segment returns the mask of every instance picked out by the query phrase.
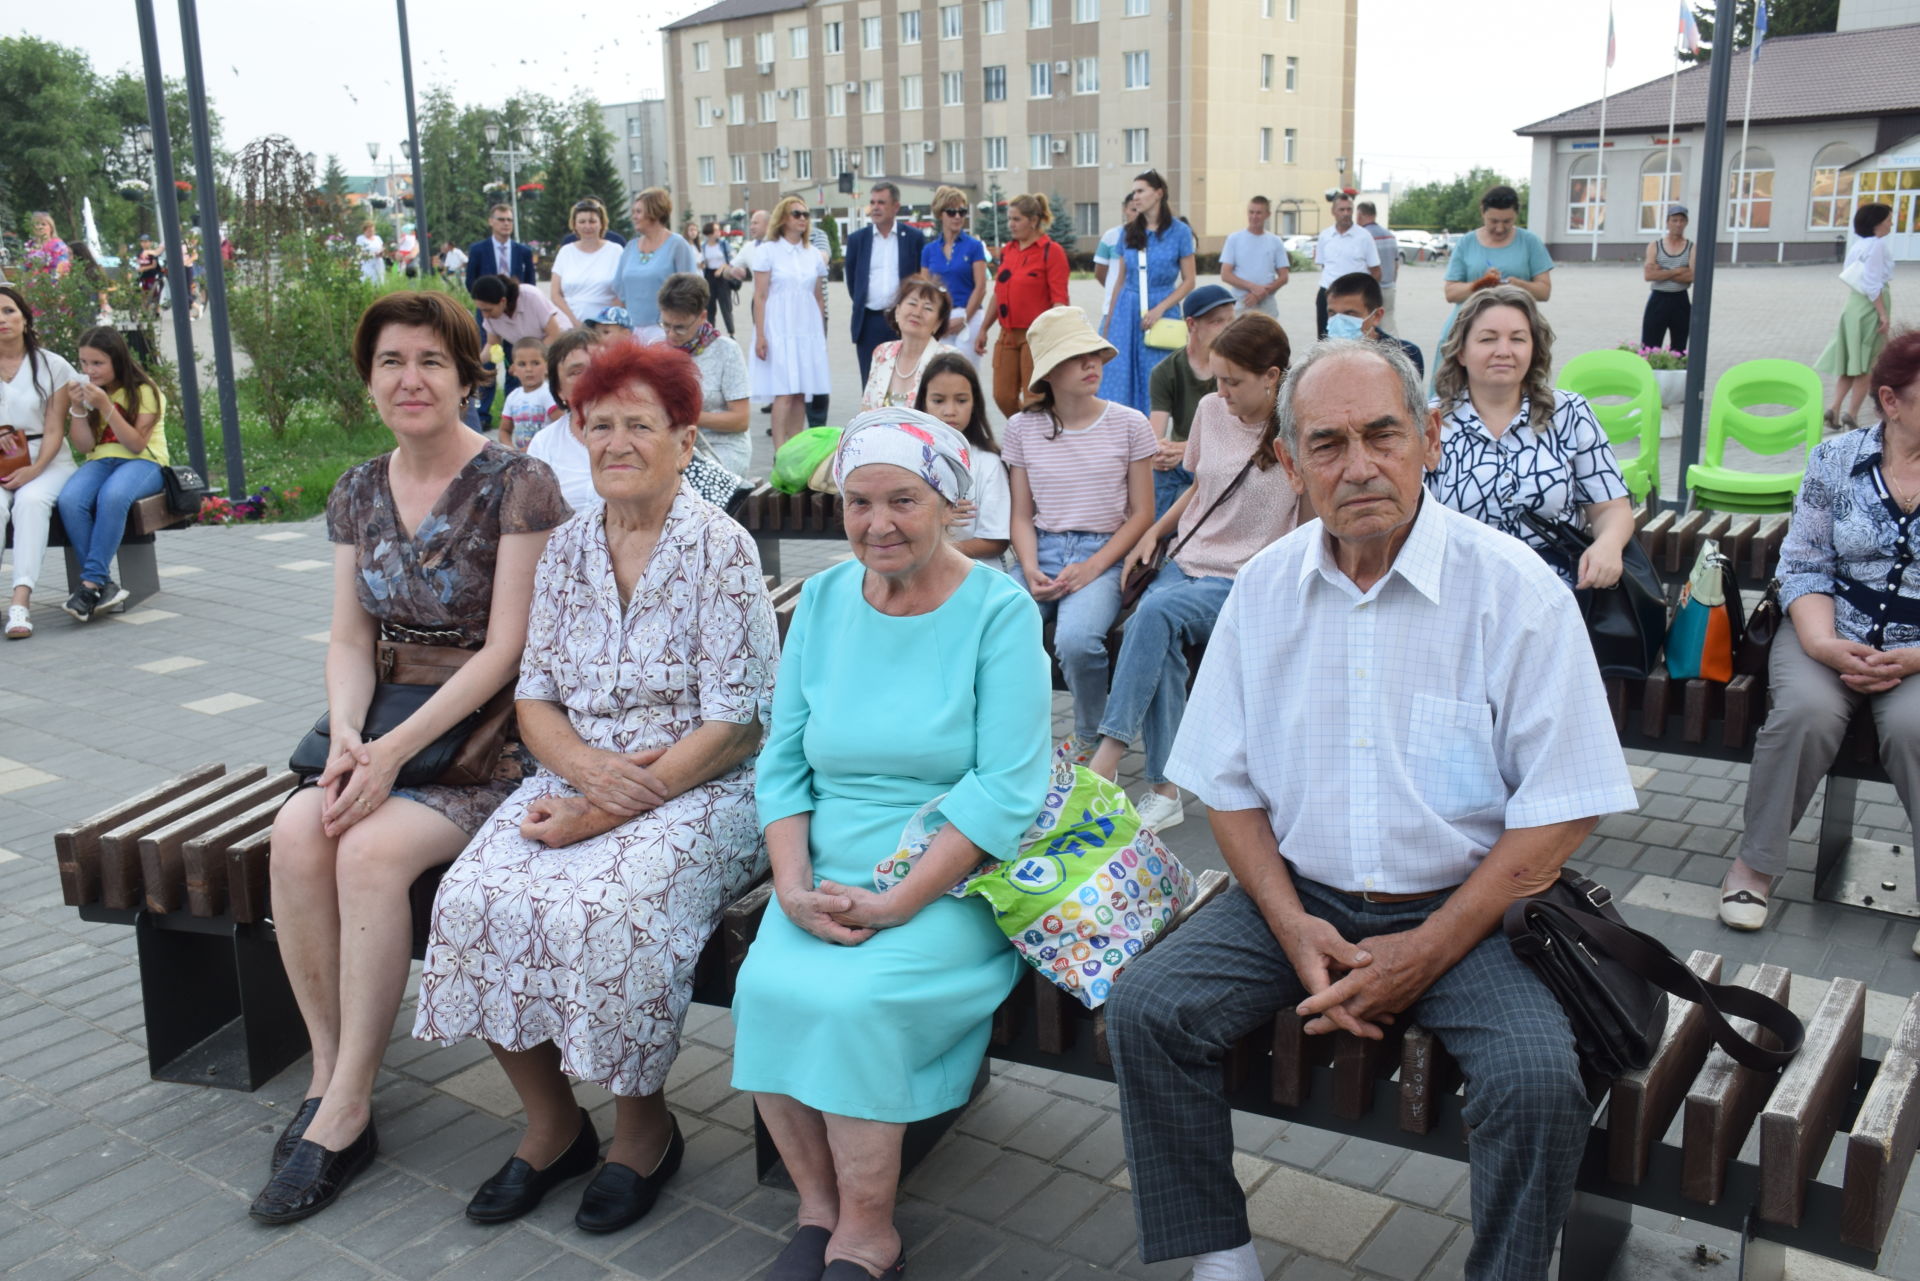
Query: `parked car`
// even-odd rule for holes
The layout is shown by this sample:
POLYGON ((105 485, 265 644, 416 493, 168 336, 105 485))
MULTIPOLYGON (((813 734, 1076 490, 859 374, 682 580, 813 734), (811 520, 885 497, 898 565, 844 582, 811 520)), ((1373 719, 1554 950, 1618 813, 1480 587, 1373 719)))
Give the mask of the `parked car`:
POLYGON ((1430 260, 1434 256, 1432 252, 1432 237, 1429 233, 1416 229, 1393 229, 1393 234, 1396 240, 1398 258, 1403 265, 1420 261, 1423 251, 1430 260))

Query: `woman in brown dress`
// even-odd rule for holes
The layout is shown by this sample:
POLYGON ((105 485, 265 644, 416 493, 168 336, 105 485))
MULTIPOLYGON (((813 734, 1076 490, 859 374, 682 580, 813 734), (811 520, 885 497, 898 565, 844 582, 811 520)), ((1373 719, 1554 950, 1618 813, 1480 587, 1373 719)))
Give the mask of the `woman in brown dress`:
POLYGON ((328 1206, 378 1151, 370 1095, 407 979, 412 923, 407 889, 423 870, 450 861, 517 783, 518 774, 479 786, 394 788, 399 766, 492 697, 518 673, 536 567, 549 533, 571 514, 547 465, 466 429, 461 412, 482 372, 473 320, 444 294, 401 292, 377 300, 362 316, 353 340, 353 359, 397 448, 347 471, 330 495, 326 524, 335 547, 333 615, 326 670, 332 753, 316 786, 298 790, 276 818, 271 847, 272 898, 281 953, 312 1043, 312 1078, 306 1099, 273 1148, 273 1177, 250 1209, 254 1219, 290 1223, 328 1206), (379 639, 462 647, 476 653, 418 712, 377 740, 362 742, 360 727, 376 683, 374 649, 379 639))

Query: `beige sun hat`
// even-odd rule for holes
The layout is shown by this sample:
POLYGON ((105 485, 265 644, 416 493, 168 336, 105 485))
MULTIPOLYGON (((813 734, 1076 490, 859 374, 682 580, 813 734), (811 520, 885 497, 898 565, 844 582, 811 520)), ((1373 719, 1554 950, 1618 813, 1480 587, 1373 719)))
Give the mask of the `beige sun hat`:
POLYGON ((1105 361, 1117 356, 1117 349, 1099 335, 1080 308, 1064 304, 1043 312, 1031 323, 1026 332, 1033 370, 1027 389, 1033 393, 1039 383, 1064 361, 1085 354, 1100 354, 1105 361))

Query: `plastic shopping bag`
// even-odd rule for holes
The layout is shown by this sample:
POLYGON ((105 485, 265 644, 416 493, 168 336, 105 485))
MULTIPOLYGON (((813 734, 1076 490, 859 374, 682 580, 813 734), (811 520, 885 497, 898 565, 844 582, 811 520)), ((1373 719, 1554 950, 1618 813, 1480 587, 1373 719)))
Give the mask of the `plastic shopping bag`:
POLYGON ((776 451, 769 480, 771 487, 783 493, 798 494, 807 492, 809 481, 822 463, 832 457, 839 445, 843 429, 839 427, 808 428, 792 437, 776 451))

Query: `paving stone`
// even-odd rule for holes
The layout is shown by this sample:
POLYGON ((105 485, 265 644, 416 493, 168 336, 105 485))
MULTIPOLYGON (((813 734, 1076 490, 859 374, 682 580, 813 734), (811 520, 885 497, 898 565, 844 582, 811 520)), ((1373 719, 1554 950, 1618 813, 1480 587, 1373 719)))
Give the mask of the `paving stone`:
POLYGON ((771 1262, 782 1246, 782 1241, 752 1229, 736 1228, 670 1274, 674 1281, 735 1281, 750 1276, 771 1262))
POLYGON ((655 1227, 628 1247, 613 1256, 610 1263, 648 1281, 664 1277, 693 1256, 719 1240, 733 1226, 722 1216, 698 1207, 690 1207, 655 1227))
POLYGON ((1347 1261, 1359 1250, 1395 1206, 1383 1197, 1280 1165, 1248 1199, 1249 1221, 1255 1234, 1321 1257, 1347 1261))
POLYGON ((921 1248, 910 1260, 909 1273, 917 1281, 959 1281, 963 1278, 980 1277, 998 1277, 999 1261, 1015 1253, 1011 1250, 1003 1251, 1005 1239, 997 1230, 964 1220, 955 1220, 947 1228, 921 1248))
POLYGON ((1401 1281, 1417 1281, 1460 1226, 1452 1220, 1403 1206, 1395 1210, 1354 1262, 1364 1270, 1381 1273, 1401 1281))
POLYGON ((1364 1139, 1352 1138, 1318 1169, 1321 1175, 1360 1187, 1379 1189, 1406 1154, 1403 1149, 1364 1139))
POLYGON ((1047 1090, 1006 1077, 997 1080, 985 1095, 959 1119, 957 1129, 994 1144, 1003 1144, 1023 1126, 1030 1122, 1056 1100, 1047 1090))
POLYGON ((525 1281, 602 1281, 609 1276, 607 1265, 599 1261, 580 1254, 562 1253, 552 1258, 540 1267, 526 1276, 525 1281))
POLYGON ((1435 1209, 1443 1207, 1465 1178, 1467 1169, 1465 1161, 1455 1161, 1425 1153, 1414 1153, 1409 1156, 1380 1189, 1382 1193, 1400 1201, 1435 1209))
POLYGON ((1015 1130, 1005 1141, 1007 1146, 1045 1160, 1051 1160, 1087 1134, 1097 1124, 1113 1114, 1103 1109, 1072 1099, 1056 1098, 1048 1107, 1015 1130))
POLYGON ((999 1150, 977 1139, 950 1132, 902 1182, 906 1191, 939 1204, 951 1204, 951 1198, 973 1184, 999 1154, 999 1150))
POLYGON ((1126 1201, 1130 1198, 1097 1181, 1073 1174, 1059 1174, 1033 1193, 1025 1197, 997 1222, 1001 1227, 1036 1241, 1052 1244, 1110 1199, 1126 1201))
POLYGON ((1262 1155, 1304 1170, 1316 1170, 1345 1140, 1339 1134, 1291 1123, 1284 1134, 1267 1147, 1262 1155))
POLYGON ((1039 1188, 1051 1174, 1052 1168, 1047 1163, 1019 1153, 1002 1152, 972 1184, 944 1201, 950 1209, 995 1224, 1016 1205, 1039 1188))
POLYGON ((1125 1163, 1123 1130, 1118 1117, 1110 1114, 1055 1161, 1057 1165, 1103 1180, 1108 1178, 1125 1163))
POLYGON ((300 1234, 291 1236, 216 1275, 222 1281, 360 1281, 374 1275, 368 1268, 334 1250, 319 1238, 300 1234))

